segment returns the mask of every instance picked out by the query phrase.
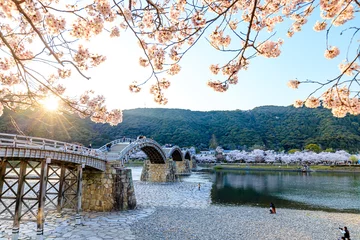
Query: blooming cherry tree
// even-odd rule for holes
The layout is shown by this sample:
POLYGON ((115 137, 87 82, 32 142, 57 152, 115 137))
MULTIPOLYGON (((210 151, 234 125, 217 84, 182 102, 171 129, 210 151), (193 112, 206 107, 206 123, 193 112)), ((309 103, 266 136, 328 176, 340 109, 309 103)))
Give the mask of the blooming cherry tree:
MULTIPOLYGON (((139 0, 119 1, 101 0, 71 1, 42 0, 0 0, 0 116, 4 107, 11 109, 36 107, 49 96, 58 98, 61 102, 60 106, 62 111, 75 112, 82 116, 90 116, 94 122, 108 122, 114 125, 122 121, 121 110, 108 110, 103 96, 96 96, 94 92, 89 91, 76 98, 65 95, 64 79, 69 78, 76 72, 87 79, 86 71, 103 63, 107 58, 99 53, 94 53, 86 47, 86 42, 100 34, 106 34, 110 37, 120 37, 124 31, 130 32, 138 42, 143 54, 139 58, 139 63, 142 67, 151 69, 149 78, 135 81, 128 86, 131 92, 140 92, 144 83, 151 82, 150 92, 157 103, 165 105, 168 101, 163 92, 170 87, 170 77, 181 72, 181 61, 186 54, 201 38, 205 38, 214 49, 228 54, 228 61, 221 63, 215 61, 209 68, 217 79, 208 81, 208 85, 216 91, 224 92, 232 85, 236 84, 242 71, 246 70, 254 57, 277 58, 281 53, 282 39, 275 39, 275 31, 281 22, 290 23, 287 35, 291 37, 302 29, 314 11, 320 13, 319 19, 313 27, 315 31, 326 31, 326 45, 324 49, 324 58, 335 59, 343 49, 330 44, 332 29, 354 21, 360 7, 360 2, 356 0, 210 0, 197 1, 175 0, 139 0)), ((307 99, 296 101, 295 106, 317 107, 321 105, 332 110, 333 114, 338 117, 360 113, 360 104, 357 87, 360 70, 359 60, 360 54, 358 44, 359 25, 342 29, 352 33, 351 39, 345 39, 354 51, 349 51, 345 60, 339 64, 339 77, 322 82, 291 80, 288 85, 293 88, 297 88, 304 83, 315 83, 321 85, 317 90, 325 89, 319 98, 311 94, 307 99)))

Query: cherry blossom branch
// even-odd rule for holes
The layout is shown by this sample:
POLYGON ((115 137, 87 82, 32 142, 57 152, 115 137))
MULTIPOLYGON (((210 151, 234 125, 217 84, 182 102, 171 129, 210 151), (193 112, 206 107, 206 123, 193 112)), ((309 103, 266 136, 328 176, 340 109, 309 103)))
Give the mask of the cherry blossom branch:
POLYGON ((24 12, 19 3, 15 2, 15 6, 16 5, 18 10, 26 19, 31 26, 32 28, 37 34, 40 39, 46 47, 50 52, 52 56, 56 59, 58 63, 62 65, 60 60, 53 51, 48 45, 46 41, 44 39, 42 35, 33 23, 26 13, 24 12))

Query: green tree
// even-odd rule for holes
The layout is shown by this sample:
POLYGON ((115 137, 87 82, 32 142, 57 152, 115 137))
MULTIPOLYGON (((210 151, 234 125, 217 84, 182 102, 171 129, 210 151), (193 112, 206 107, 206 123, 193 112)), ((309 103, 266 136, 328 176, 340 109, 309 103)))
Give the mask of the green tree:
POLYGON ((332 148, 327 148, 323 151, 326 152, 330 152, 334 153, 336 151, 332 148))
POLYGON ((351 164, 355 164, 358 160, 356 156, 355 155, 351 155, 349 158, 349 160, 353 163, 351 164))
POLYGON ((215 134, 212 134, 212 137, 209 144, 209 148, 212 149, 217 149, 215 148, 219 145, 218 144, 215 134))
POLYGON ((296 152, 300 152, 300 149, 291 149, 287 152, 290 154, 292 154, 296 152))
POLYGON ((305 146, 305 150, 306 150, 318 153, 322 151, 321 147, 317 144, 309 144, 305 146))

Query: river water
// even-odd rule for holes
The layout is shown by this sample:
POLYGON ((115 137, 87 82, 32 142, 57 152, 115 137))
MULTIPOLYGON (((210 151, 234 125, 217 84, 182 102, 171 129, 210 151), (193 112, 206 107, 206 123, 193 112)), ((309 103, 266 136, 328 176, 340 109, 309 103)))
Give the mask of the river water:
MULTIPOLYGON (((247 171, 217 171, 215 172, 193 172, 191 176, 181 177, 181 181, 199 183, 212 182, 211 198, 212 204, 229 205, 247 205, 263 207, 268 207, 271 201, 279 208, 284 208, 346 212, 360 213, 360 173, 327 173, 313 172, 309 173, 293 172, 247 171)), ((139 181, 142 167, 131 167, 134 179, 139 181)))

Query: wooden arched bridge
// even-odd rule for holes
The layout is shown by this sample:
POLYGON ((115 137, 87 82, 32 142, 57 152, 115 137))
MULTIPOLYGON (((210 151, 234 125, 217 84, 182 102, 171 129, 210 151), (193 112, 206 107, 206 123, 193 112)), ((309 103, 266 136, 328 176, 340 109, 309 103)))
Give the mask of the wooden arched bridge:
MULTIPOLYGON (((81 224, 80 212, 82 207, 83 181, 83 171, 106 172, 110 165, 118 167, 123 167, 133 153, 142 150, 149 158, 144 164, 142 180, 149 181, 175 181, 177 173, 190 173, 191 164, 191 153, 181 151, 180 147, 163 148, 154 140, 145 138, 139 139, 120 138, 109 143, 98 149, 87 148, 79 145, 41 138, 18 135, 0 133, 0 220, 13 220, 12 238, 17 240, 19 235, 20 221, 37 221, 37 237, 42 240, 45 217, 44 210, 53 208, 60 212, 64 208, 72 208, 76 210, 76 223, 81 224)), ((100 200, 93 204, 103 204, 100 200)), ((104 184, 100 180, 99 184, 104 184)))
POLYGON ((145 138, 136 139, 126 138, 121 138, 110 142, 104 145, 97 150, 105 154, 105 158, 109 161, 115 160, 119 160, 123 163, 128 162, 132 154, 137 152, 141 150, 146 154, 149 159, 150 163, 156 163, 160 164, 165 163, 167 159, 171 159, 178 162, 187 160, 191 162, 192 158, 191 153, 187 150, 183 152, 178 146, 166 147, 162 147, 155 141, 151 139, 145 138))

